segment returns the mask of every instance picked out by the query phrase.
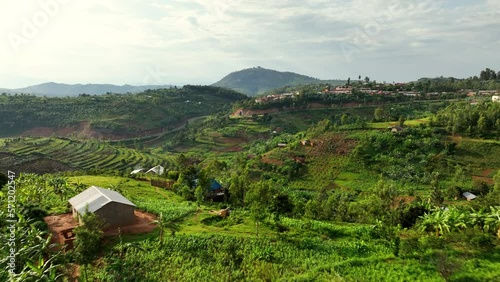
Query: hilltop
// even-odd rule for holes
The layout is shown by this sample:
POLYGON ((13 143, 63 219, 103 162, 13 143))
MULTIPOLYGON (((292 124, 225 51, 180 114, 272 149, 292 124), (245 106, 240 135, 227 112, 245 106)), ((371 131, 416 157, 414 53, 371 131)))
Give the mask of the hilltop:
POLYGON ((291 72, 282 72, 274 70, 262 68, 263 67, 256 67, 242 70, 231 73, 213 85, 214 86, 228 88, 251 96, 255 96, 276 88, 287 86, 292 86, 312 84, 317 84, 329 82, 340 84, 345 83, 342 81, 327 81, 291 72))
POLYGON ((32 94, 42 96, 54 97, 75 96, 82 94, 100 95, 108 93, 124 94, 127 93, 136 93, 151 89, 151 90, 165 88, 171 88, 173 85, 145 85, 141 86, 123 85, 121 86, 109 84, 67 84, 50 82, 22 88, 14 89, 5 89, 1 88, 0 92, 10 93, 12 94, 17 93, 32 94))

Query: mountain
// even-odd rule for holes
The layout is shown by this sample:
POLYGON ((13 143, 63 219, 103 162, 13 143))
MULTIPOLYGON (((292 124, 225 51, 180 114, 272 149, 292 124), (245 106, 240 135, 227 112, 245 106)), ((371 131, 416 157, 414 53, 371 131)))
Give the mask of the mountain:
POLYGON ((77 96, 80 94, 85 94, 100 95, 108 93, 122 94, 127 93, 136 93, 151 89, 171 88, 171 85, 150 85, 138 86, 126 85, 120 86, 109 84, 77 84, 73 85, 51 82, 17 89, 4 89, 0 88, 0 93, 6 92, 7 93, 21 93, 55 97, 58 96, 77 96))
POLYGON ((332 81, 326 81, 303 75, 291 72, 282 72, 274 70, 262 68, 263 67, 256 67, 234 72, 228 75, 213 85, 214 86, 228 88, 251 96, 255 96, 276 88, 287 86, 327 83, 332 81))

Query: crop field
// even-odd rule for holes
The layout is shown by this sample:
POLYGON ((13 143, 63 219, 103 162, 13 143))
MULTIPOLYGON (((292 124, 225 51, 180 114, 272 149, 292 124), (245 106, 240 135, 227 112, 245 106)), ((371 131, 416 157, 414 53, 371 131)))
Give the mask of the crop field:
POLYGON ((0 148, 0 152, 5 152, 13 154, 20 158, 30 156, 34 156, 46 158, 59 161, 65 164, 72 169, 83 170, 99 169, 103 170, 130 171, 137 167, 149 168, 159 164, 167 168, 173 166, 173 160, 171 156, 152 153, 141 152, 135 149, 113 146, 103 142, 52 138, 18 138, 14 139, 4 139, 0 142, 4 143, 0 148))

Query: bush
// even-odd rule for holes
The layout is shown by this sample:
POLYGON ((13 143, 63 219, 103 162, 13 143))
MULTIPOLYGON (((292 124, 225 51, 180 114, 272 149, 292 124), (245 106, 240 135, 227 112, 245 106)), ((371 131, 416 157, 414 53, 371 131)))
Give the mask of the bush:
POLYGON ((469 243, 473 246, 480 248, 489 248, 494 247, 495 244, 494 243, 495 239, 496 238, 491 235, 486 233, 479 233, 481 234, 477 234, 471 237, 469 243))
POLYGON ((404 240, 401 241, 400 246, 399 254, 403 257, 418 257, 421 253, 421 247, 418 238, 414 237, 415 238, 411 238, 404 240))
POLYGON ((168 171, 167 176, 168 179, 174 180, 176 181, 179 177, 179 172, 177 171, 168 171))

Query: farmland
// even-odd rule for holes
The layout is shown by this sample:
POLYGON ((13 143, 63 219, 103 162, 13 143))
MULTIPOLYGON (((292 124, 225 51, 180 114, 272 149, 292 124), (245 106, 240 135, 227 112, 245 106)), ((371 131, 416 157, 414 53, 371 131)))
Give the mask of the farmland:
POLYGON ((147 135, 153 132, 165 130, 178 126, 180 122, 192 117, 202 116, 218 112, 230 103, 247 98, 246 96, 230 90, 206 86, 188 86, 181 88, 150 90, 137 94, 109 94, 98 96, 83 94, 78 97, 55 98, 39 97, 27 95, 0 95, 0 136, 6 137, 42 135, 48 138, 52 132, 57 136, 72 137, 69 135, 78 135, 84 137, 100 137, 108 139, 120 139, 147 135))
POLYGON ((37 276, 28 269, 46 267, 68 277, 74 274, 66 268, 79 266, 81 281, 222 281, 494 281, 500 279, 499 221, 500 143, 489 136, 458 136, 439 125, 434 115, 422 109, 414 112, 413 118, 396 120, 390 116, 378 122, 373 118, 378 106, 352 109, 315 109, 238 118, 220 113, 190 122, 185 129, 153 139, 131 139, 121 142, 108 142, 70 138, 16 138, 0 139, 1 164, 21 165, 41 160, 56 162, 65 169, 18 175, 17 199, 23 208, 22 215, 34 217, 34 224, 19 218, 19 239, 41 250, 38 254, 19 249, 18 257, 24 261, 47 256, 54 258, 48 266, 35 261, 18 270, 19 275, 37 276), (67 200, 92 184, 120 192, 141 210, 155 215, 157 228, 153 233, 135 235, 125 234, 100 242, 99 251, 83 261, 78 248, 65 254, 51 252, 41 240, 46 234, 39 217, 46 214, 55 215, 69 212, 67 200), (159 164, 169 169, 165 176, 132 176, 128 173, 136 166, 149 167, 159 164), (210 180, 217 180, 226 190, 221 202, 211 199, 210 180), (150 186, 149 178, 176 183, 167 189, 150 186), (471 192, 479 197, 473 201, 465 201, 462 192, 471 192), (227 217, 220 216, 219 212, 229 207, 232 213, 227 217), (401 125, 401 130, 393 132, 387 128, 401 125), (23 233, 30 225, 33 231, 23 233))
POLYGON ((17 165, 22 164, 23 159, 31 161, 33 158, 38 159, 48 159, 59 162, 62 166, 60 171, 81 170, 88 171, 92 170, 103 171, 131 171, 136 167, 149 168, 160 164, 167 167, 171 167, 173 162, 171 157, 166 154, 147 152, 143 152, 129 148, 109 144, 97 141, 90 141, 71 139, 49 138, 17 138, 13 139, 4 139, 2 147, 0 151, 7 152, 11 155, 2 160, 3 166, 9 166, 10 169, 15 170, 17 165))

